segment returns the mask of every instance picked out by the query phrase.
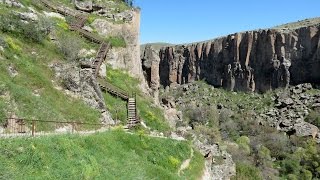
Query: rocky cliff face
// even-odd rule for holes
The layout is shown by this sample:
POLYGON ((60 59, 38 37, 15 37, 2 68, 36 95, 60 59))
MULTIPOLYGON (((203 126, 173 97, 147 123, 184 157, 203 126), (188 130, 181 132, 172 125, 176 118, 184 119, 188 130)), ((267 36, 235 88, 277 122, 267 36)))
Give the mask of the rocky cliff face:
POLYGON ((101 18, 97 19, 91 24, 97 31, 100 35, 105 37, 112 36, 118 36, 123 37, 126 42, 126 47, 124 48, 118 47, 120 48, 113 48, 108 52, 107 59, 106 63, 111 65, 114 68, 118 68, 126 70, 132 75, 144 81, 141 65, 140 56, 139 36, 140 28, 140 14, 139 10, 133 9, 127 12, 131 14, 131 21, 120 24, 115 24, 105 19, 101 18))
POLYGON ((198 80, 205 80, 212 85, 225 88, 234 91, 250 91, 263 92, 280 87, 286 87, 290 84, 311 83, 320 84, 320 72, 318 71, 320 67, 320 36, 319 25, 311 25, 307 27, 301 27, 294 29, 274 29, 254 31, 249 31, 230 35, 210 41, 185 45, 181 45, 166 47, 162 48, 158 53, 147 47, 142 57, 143 61, 149 61, 154 62, 152 66, 144 66, 145 75, 150 84, 155 84, 152 80, 160 79, 159 83, 165 87, 174 84, 183 84, 198 80), (149 58, 151 53, 153 57, 159 56, 159 62, 156 66, 154 58, 149 58))

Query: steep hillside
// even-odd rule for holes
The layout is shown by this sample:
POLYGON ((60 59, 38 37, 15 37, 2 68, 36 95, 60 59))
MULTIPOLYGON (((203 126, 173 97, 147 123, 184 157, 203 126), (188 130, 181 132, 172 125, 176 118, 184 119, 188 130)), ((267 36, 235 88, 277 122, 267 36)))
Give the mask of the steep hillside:
MULTIPOLYGON (((4 24, 5 17, 12 18, 10 24, 18 26, 18 20, 14 19, 11 15, 6 13, 10 11, 6 6, 0 4, 2 21, 1 20, 0 47, 1 70, 0 74, 1 78, 0 83, 1 91, 0 102, 1 106, 0 111, 0 122, 4 122, 4 118, 14 114, 20 117, 40 119, 50 119, 60 121, 68 120, 81 121, 98 122, 100 114, 97 110, 87 105, 79 98, 75 98, 62 91, 59 80, 54 78, 54 74, 49 65, 57 62, 67 63, 62 54, 58 52, 57 46, 46 37, 41 37, 41 42, 31 37, 43 34, 39 31, 33 31, 33 25, 26 27, 25 32, 21 32, 17 29, 11 30, 4 30, 5 26, 8 27, 8 24, 4 24)), ((83 39, 77 39, 82 43, 83 39)), ((68 35, 74 34, 70 32, 68 35)), ((21 9, 15 9, 18 11, 21 9)))
POLYGON ((126 101, 115 98, 113 94, 103 93, 100 88, 101 81, 97 82, 95 76, 101 80, 120 87, 130 95, 137 94, 138 102, 137 108, 139 116, 150 128, 165 131, 169 129, 164 119, 162 111, 157 107, 149 109, 152 101, 140 91, 144 89, 144 82, 142 75, 139 46, 139 25, 140 17, 139 10, 129 7, 123 1, 103 1, 89 5, 85 2, 75 1, 75 5, 68 1, 57 1, 37 0, 33 1, 5 1, 0 3, 1 12, 0 29, 0 48, 2 62, 1 71, 1 90, 0 107, 1 123, 10 116, 31 119, 59 121, 101 122, 107 124, 122 123, 124 126, 127 122, 127 109, 126 101), (94 63, 98 62, 103 45, 101 42, 110 43, 111 48, 107 49, 106 60, 101 62, 97 68, 94 63), (114 107, 121 104, 121 107, 114 107), (117 71, 112 69, 122 69, 117 71), (124 83, 126 79, 130 81, 124 83))
POLYGON ((153 103, 152 99, 143 92, 144 84, 139 56, 139 28, 140 14, 138 9, 130 7, 122 1, 101 1, 91 4, 86 1, 72 1, 20 0, 0 1, 0 147, 0 179, 146 179, 151 179, 155 177, 162 179, 198 179, 202 175, 204 168, 204 160, 202 154, 192 147, 190 141, 180 141, 164 137, 163 133, 169 136, 171 130, 164 117, 163 110, 153 103), (128 132, 120 130, 110 130, 101 134, 85 135, 91 127, 80 127, 83 133, 75 135, 58 135, 48 134, 49 131, 58 133, 71 126, 73 133, 76 122, 80 122, 101 125, 118 125, 121 130, 128 122, 129 110, 129 103, 128 96, 134 98, 136 104, 137 122, 143 121, 144 127, 137 126, 128 132), (126 98, 117 97, 116 93, 106 90, 105 83, 125 93, 126 98), (15 127, 11 128, 10 122, 20 127, 21 119, 37 120, 36 126, 29 121, 23 121, 24 130, 20 131, 15 127), (38 138, 27 138, 33 131, 35 127, 38 138), (45 134, 49 136, 40 136, 45 134))

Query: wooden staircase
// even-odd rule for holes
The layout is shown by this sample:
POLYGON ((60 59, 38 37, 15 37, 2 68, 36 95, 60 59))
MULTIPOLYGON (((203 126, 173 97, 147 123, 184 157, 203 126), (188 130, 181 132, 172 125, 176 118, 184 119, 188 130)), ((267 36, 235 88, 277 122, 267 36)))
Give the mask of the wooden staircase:
POLYGON ((95 58, 95 61, 93 62, 92 69, 94 73, 94 75, 97 79, 97 77, 99 73, 100 67, 102 63, 105 59, 108 51, 110 47, 110 42, 106 43, 107 42, 102 42, 100 46, 99 50, 95 58))
POLYGON ((70 9, 63 7, 55 5, 53 2, 46 0, 40 0, 41 3, 46 7, 53 10, 54 11, 59 13, 65 16, 69 16, 76 17, 77 15, 78 14, 74 11, 70 9))
POLYGON ((135 126, 140 123, 140 122, 137 116, 136 99, 135 97, 132 97, 128 99, 128 105, 127 103, 128 109, 128 120, 127 127, 130 128, 134 127, 135 126))
POLYGON ((103 92, 107 92, 116 97, 118 97, 125 101, 128 101, 129 97, 128 93, 125 91, 115 86, 100 78, 99 77, 98 82, 99 84, 101 89, 103 92))
POLYGON ((71 31, 72 30, 76 30, 80 29, 84 26, 86 21, 87 21, 87 16, 79 14, 74 17, 78 20, 75 22, 71 23, 69 27, 71 31))
POLYGON ((131 96, 125 91, 109 83, 102 79, 98 79, 98 81, 102 91, 105 92, 106 92, 116 97, 118 97, 125 101, 127 101, 127 118, 128 116, 127 128, 131 128, 139 124, 140 122, 139 117, 138 119, 137 111, 136 96, 131 96))
POLYGON ((118 97, 127 102, 127 113, 128 117, 127 128, 131 128, 135 126, 140 123, 139 119, 137 115, 137 109, 136 96, 131 96, 125 91, 113 85, 98 77, 99 70, 102 63, 105 59, 109 49, 111 46, 110 42, 106 42, 99 36, 87 31, 82 28, 87 20, 87 16, 72 10, 56 5, 50 1, 46 0, 40 0, 46 7, 63 15, 68 16, 73 16, 77 20, 69 25, 69 29, 73 31, 77 31, 79 34, 95 43, 100 44, 99 50, 91 67, 93 71, 95 77, 99 84, 102 91, 107 92, 114 96, 118 97))
MULTIPOLYGON (((98 36, 83 29, 79 28, 80 29, 74 29, 74 31, 76 31, 82 36, 95 43, 100 44, 104 42, 103 39, 98 36)), ((72 30, 71 27, 70 30, 72 30)))

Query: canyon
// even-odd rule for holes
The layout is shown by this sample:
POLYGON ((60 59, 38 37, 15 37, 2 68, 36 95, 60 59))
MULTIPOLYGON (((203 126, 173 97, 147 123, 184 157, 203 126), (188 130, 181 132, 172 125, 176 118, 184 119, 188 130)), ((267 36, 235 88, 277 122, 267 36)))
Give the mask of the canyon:
POLYGON ((320 67, 320 43, 319 18, 312 19, 264 30, 259 30, 249 31, 232 34, 209 41, 182 45, 175 45, 164 47, 157 49, 147 45, 142 52, 141 57, 143 64, 144 74, 151 89, 156 90, 161 86, 165 87, 180 84, 186 84, 194 81, 203 80, 216 87, 221 87, 233 91, 258 92, 264 92, 278 88, 305 83, 320 84, 320 74, 318 70, 320 67))

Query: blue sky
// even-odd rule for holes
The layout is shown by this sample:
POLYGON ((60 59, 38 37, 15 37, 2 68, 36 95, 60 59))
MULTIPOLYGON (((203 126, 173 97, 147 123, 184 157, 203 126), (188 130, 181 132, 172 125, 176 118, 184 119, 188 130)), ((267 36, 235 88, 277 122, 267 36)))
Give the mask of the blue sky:
POLYGON ((272 27, 276 25, 312 17, 320 17, 320 0, 269 0, 265 1, 253 0, 244 0, 240 1, 234 0, 135 0, 135 4, 141 8, 141 31, 140 38, 141 44, 153 42, 167 42, 175 44, 193 42, 206 40, 225 35, 241 31, 272 27))

